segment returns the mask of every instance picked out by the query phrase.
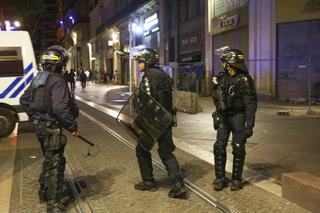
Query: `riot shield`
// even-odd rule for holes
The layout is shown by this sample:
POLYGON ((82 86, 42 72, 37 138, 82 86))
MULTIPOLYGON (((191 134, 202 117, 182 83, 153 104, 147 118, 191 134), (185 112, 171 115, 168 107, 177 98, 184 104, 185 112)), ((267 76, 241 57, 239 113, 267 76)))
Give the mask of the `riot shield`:
POLYGON ((117 117, 117 121, 123 124, 138 138, 138 142, 144 149, 149 150, 152 148, 158 139, 162 134, 172 123, 172 115, 153 98, 149 95, 142 89, 136 89, 130 97, 119 113, 117 117))

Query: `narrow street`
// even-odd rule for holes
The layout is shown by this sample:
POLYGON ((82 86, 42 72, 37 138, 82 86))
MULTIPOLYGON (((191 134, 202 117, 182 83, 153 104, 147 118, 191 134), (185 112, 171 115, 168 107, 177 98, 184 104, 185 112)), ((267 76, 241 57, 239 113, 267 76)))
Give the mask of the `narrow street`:
MULTIPOLYGON (((89 146, 77 138, 73 137, 67 132, 68 144, 66 148, 67 167, 65 175, 66 183, 73 193, 73 199, 69 205, 69 212, 258 212, 308 212, 303 209, 291 203, 248 182, 242 191, 234 193, 227 189, 221 192, 215 192, 211 184, 214 178, 212 165, 179 149, 175 152, 186 175, 186 183, 189 188, 189 196, 187 200, 181 199, 171 199, 166 196, 170 188, 166 173, 161 169, 162 165, 159 160, 156 147, 153 150, 154 163, 161 167, 155 166, 155 177, 159 184, 160 188, 157 192, 142 192, 134 190, 133 185, 141 180, 134 150, 135 140, 127 130, 112 117, 79 101, 81 111, 79 121, 81 135, 97 145, 90 150, 91 156, 87 155, 89 146)), ((16 140, 17 151, 14 166, 10 206, 10 212, 17 212, 21 208, 23 212, 32 212, 38 208, 40 213, 45 211, 45 205, 38 202, 37 192, 38 186, 37 179, 41 169, 42 156, 30 123, 24 123, 19 126, 17 137, 10 140, 16 140)))

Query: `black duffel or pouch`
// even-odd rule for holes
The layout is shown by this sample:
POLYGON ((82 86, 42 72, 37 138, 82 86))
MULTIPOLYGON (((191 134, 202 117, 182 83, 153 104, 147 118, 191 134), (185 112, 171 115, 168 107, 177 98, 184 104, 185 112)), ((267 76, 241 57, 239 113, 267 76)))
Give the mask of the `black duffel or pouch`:
POLYGON ((220 123, 219 113, 216 111, 212 113, 213 121, 213 126, 216 131, 219 127, 220 123))

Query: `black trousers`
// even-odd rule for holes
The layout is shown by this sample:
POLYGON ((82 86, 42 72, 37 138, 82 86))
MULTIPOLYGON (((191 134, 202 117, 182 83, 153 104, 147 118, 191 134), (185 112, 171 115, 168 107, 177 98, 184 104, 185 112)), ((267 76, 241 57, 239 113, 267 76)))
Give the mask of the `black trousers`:
POLYGON ((227 155, 226 150, 230 134, 231 132, 233 136, 232 141, 234 159, 233 157, 233 179, 241 179, 244 162, 245 156, 245 150, 246 136, 245 129, 246 131, 245 122, 245 117, 244 113, 240 112, 241 113, 237 113, 229 115, 221 115, 220 119, 220 123, 217 132, 217 139, 214 145, 215 170, 216 178, 220 179, 225 177, 225 168, 227 155))
POLYGON ((81 81, 82 90, 83 89, 86 87, 86 81, 81 81))
MULTIPOLYGON (((170 127, 162 134, 157 142, 159 147, 158 152, 161 159, 166 168, 169 177, 171 181, 175 181, 182 178, 180 172, 179 165, 177 160, 173 153, 174 149, 175 151, 175 146, 172 139, 172 128, 170 127)), ((138 161, 140 171, 143 181, 154 180, 153 174, 153 170, 152 159, 150 151, 145 150, 142 146, 138 143, 136 147, 136 154, 138 161)))
POLYGON ((63 135, 61 129, 54 126, 47 128, 44 123, 34 125, 35 132, 39 140, 44 157, 44 159, 41 173, 39 177, 40 190, 44 191, 47 195, 49 207, 55 205, 60 202, 62 197, 63 191, 63 186, 65 166, 64 148, 67 141, 66 136, 63 135))

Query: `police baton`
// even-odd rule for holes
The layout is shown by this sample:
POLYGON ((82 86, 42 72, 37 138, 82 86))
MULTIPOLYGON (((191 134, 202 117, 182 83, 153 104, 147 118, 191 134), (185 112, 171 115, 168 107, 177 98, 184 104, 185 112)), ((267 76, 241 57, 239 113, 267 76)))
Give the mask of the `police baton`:
POLYGON ((83 141, 84 142, 88 144, 89 145, 91 146, 88 148, 88 152, 87 152, 86 156, 97 156, 99 153, 99 147, 95 145, 95 144, 91 142, 87 139, 80 135, 78 136, 74 136, 77 137, 83 141), (96 152, 94 153, 90 153, 92 152, 91 149, 93 147, 97 148, 96 149, 96 152))
POLYGON ((95 146, 95 144, 91 142, 87 139, 80 135, 76 137, 80 138, 82 141, 83 141, 91 146, 95 146))
MULTIPOLYGON (((78 136, 74 136, 73 134, 74 137, 78 137, 79 138, 84 142, 93 147, 95 146, 95 144, 91 142, 87 139, 80 135, 78 136)), ((74 132, 70 131, 68 131, 72 134, 74 132)))
POLYGON ((76 137, 80 138, 83 142, 84 142, 88 144, 89 145, 91 146, 88 148, 88 152, 87 152, 86 156, 93 156, 93 157, 98 155, 99 153, 99 147, 97 146, 95 146, 95 144, 91 142, 87 139, 80 135, 76 137), (92 149, 92 147, 96 147, 96 149, 95 153, 92 153, 91 147, 92 149))

